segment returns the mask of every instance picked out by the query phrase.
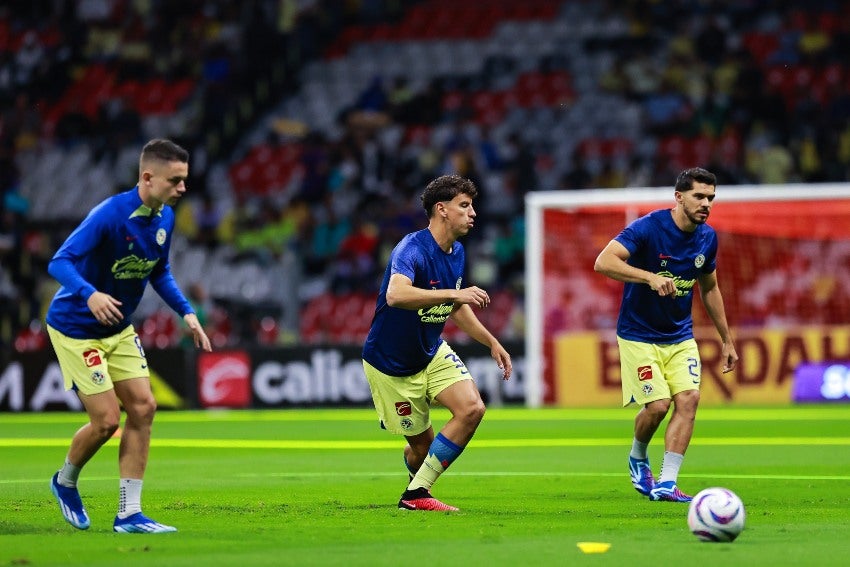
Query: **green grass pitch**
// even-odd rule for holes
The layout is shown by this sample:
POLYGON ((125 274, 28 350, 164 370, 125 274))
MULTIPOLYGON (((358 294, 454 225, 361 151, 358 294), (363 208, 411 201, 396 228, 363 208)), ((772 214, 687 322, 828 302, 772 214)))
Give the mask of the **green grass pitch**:
MULTIPOLYGON (((85 421, 84 414, 0 414, 0 565, 96 565, 217 566, 302 565, 393 566, 415 564, 454 565, 624 565, 821 566, 849 564, 850 548, 850 405, 773 408, 703 408, 698 415, 695 434, 680 476, 680 487, 691 494, 707 486, 726 486, 743 498, 748 524, 738 540, 730 544, 701 543, 686 529, 687 504, 649 502, 632 489, 625 467, 635 410, 490 409, 470 446, 433 488, 436 497, 462 508, 457 514, 397 511, 397 501, 408 480, 401 456, 403 440, 378 429, 373 410, 300 410, 205 412, 161 412, 157 415, 143 497, 144 513, 179 529, 175 534, 141 535, 112 533, 111 523, 117 508, 117 441, 110 441, 82 472, 80 490, 93 525, 82 533, 64 522, 48 487, 48 480, 62 462, 72 433, 85 421), (577 542, 610 542, 606 554, 583 554, 577 542)), ((663 449, 660 434, 649 449, 656 474, 663 449)), ((443 409, 433 415, 437 428, 449 417, 443 409)))

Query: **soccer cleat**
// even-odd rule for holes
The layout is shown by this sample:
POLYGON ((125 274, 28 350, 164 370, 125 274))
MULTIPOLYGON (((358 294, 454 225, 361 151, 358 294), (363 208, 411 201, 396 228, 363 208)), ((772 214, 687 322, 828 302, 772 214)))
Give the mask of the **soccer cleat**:
POLYGON ((414 490, 406 490, 399 501, 398 508, 404 510, 441 511, 459 511, 457 507, 448 505, 434 498, 426 488, 422 487, 414 490))
POLYGON ((654 488, 650 491, 649 496, 650 500, 655 501, 665 501, 687 503, 692 501, 692 497, 681 492, 675 482, 676 481, 664 481, 666 482, 657 483, 654 488))
POLYGON ((632 483, 636 490, 641 494, 648 497, 655 486, 655 482, 648 459, 636 459, 630 456, 628 462, 630 475, 632 483))
POLYGON ((84 530, 90 528, 90 520, 82 503, 77 487, 64 487, 58 483, 58 472, 51 478, 51 491, 57 500, 61 511, 65 520, 77 529, 84 530))
POLYGON ((161 533, 176 532, 177 528, 167 525, 161 524, 144 516, 140 511, 126 518, 122 519, 116 516, 114 521, 113 530, 120 533, 161 533))

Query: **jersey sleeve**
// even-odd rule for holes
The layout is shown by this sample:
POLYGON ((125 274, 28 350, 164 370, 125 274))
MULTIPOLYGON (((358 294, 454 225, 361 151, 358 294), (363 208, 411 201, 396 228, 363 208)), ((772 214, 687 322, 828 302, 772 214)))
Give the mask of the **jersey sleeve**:
POLYGON ((645 240, 646 225, 647 225, 646 217, 642 217, 632 222, 615 237, 615 240, 621 244, 633 255, 637 252, 645 240))
POLYGON ((173 310, 182 317, 187 314, 195 312, 179 288, 170 270, 166 268, 151 277, 150 283, 156 292, 166 303, 173 310))
MULTIPOLYGON (((190 304, 180 289, 175 280, 170 268, 170 250, 171 238, 169 237, 165 245, 164 256, 163 261, 157 264, 150 276, 150 284, 154 289, 172 310, 182 317, 187 314, 194 312, 190 304)), ((172 220, 167 230, 168 234, 173 233, 174 225, 172 220)))
POLYGON ((419 259, 422 252, 418 246, 413 245, 411 240, 407 240, 398 248, 391 261, 391 274, 399 273, 408 277, 411 281, 415 281, 416 270, 418 265, 420 264, 419 259))
POLYGON ((78 262, 91 253, 95 249, 103 235, 107 233, 111 217, 106 206, 102 204, 90 212, 87 216, 69 236, 55 254, 48 266, 48 273, 58 281, 69 292, 86 300, 97 290, 92 284, 85 280, 76 267, 78 262))
POLYGON ((708 274, 713 273, 716 269, 716 263, 718 248, 718 241, 716 233, 712 228, 709 234, 709 250, 704 264, 701 269, 703 273, 708 274))

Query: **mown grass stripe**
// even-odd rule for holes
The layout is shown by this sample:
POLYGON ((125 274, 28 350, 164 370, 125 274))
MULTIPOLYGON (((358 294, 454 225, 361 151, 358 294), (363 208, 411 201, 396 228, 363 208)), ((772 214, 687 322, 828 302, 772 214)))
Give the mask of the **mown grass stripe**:
MULTIPOLYGON (((398 440, 307 440, 217 439, 199 438, 197 439, 151 439, 151 446, 162 448, 244 449, 296 449, 319 450, 348 450, 393 449, 398 448, 398 440)), ((690 445, 723 446, 850 446, 850 437, 707 437, 693 439, 690 445)), ((621 446, 628 445, 628 440, 621 438, 533 438, 529 439, 477 439, 473 441, 475 448, 501 448, 582 447, 621 446)), ((15 438, 13 439, 0 439, 0 447, 58 447, 67 446, 70 441, 66 438, 15 438)), ((112 439, 107 444, 118 444, 118 439, 112 439)))
MULTIPOLYGON (((375 411, 369 408, 326 409, 245 410, 209 410, 159 411, 156 417, 156 422, 169 423, 288 422, 338 422, 343 421, 366 422, 377 422, 375 411)), ((697 421, 723 421, 844 421, 850 419, 850 404, 813 405, 815 406, 729 408, 725 407, 700 407, 697 421)), ((484 419, 490 421, 614 421, 633 422, 636 410, 628 408, 582 408, 578 409, 556 408, 490 408, 484 419)), ((0 424, 29 424, 84 423, 87 418, 83 412, 49 412, 45 413, 12 413, 0 414, 0 424)), ((433 415, 439 418, 450 415, 444 408, 433 408, 433 415)))
MULTIPOLYGON (((383 477, 399 477, 399 471, 294 471, 292 472, 238 473, 232 476, 240 478, 285 478, 289 479, 308 478, 343 478, 358 477, 362 478, 383 477)), ((468 477, 550 477, 591 478, 595 477, 622 478, 626 475, 622 472, 562 471, 453 471, 451 476, 468 477)), ((787 481, 850 481, 850 475, 797 475, 775 474, 743 474, 689 473, 680 474, 680 478, 704 479, 787 481)), ((28 483, 45 483, 45 478, 30 478, 26 479, 0 479, 0 485, 28 483)), ((115 481, 115 477, 107 476, 85 477, 85 482, 115 481)))

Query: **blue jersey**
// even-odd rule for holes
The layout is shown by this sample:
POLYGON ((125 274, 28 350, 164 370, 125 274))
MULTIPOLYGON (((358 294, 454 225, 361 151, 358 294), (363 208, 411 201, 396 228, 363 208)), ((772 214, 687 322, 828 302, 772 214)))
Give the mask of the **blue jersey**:
POLYGON ((79 339, 108 337, 118 333, 131 324, 130 317, 140 302, 148 281, 172 309, 182 316, 193 311, 172 277, 168 261, 168 256, 174 225, 174 213, 170 207, 163 207, 158 213, 143 204, 137 187, 107 199, 94 208, 71 234, 55 254, 48 267, 48 272, 62 284, 50 304, 46 319, 48 324, 67 336, 79 339), (96 291, 103 292, 122 302, 120 309, 125 319, 113 326, 105 326, 98 322, 88 307, 87 300, 96 291))
POLYGON ((695 232, 684 232, 676 226, 669 209, 655 211, 636 220, 623 230, 615 239, 630 252, 629 265, 674 279, 676 287, 676 296, 661 297, 646 284, 625 283, 617 327, 617 334, 624 339, 641 342, 661 344, 674 344, 693 337, 692 307, 693 289, 700 275, 711 273, 716 269, 717 239, 714 229, 706 224, 697 225, 695 232))
POLYGON ((465 259, 465 250, 458 241, 453 244, 451 252, 447 253, 441 249, 427 228, 405 236, 393 250, 382 281, 370 330, 363 349, 363 359, 383 373, 400 377, 413 375, 427 367, 443 341, 441 335, 446 322, 454 307, 453 301, 432 307, 414 310, 391 307, 387 304, 386 293, 391 275, 397 273, 409 277, 415 287, 426 289, 461 289, 463 282, 465 259))

